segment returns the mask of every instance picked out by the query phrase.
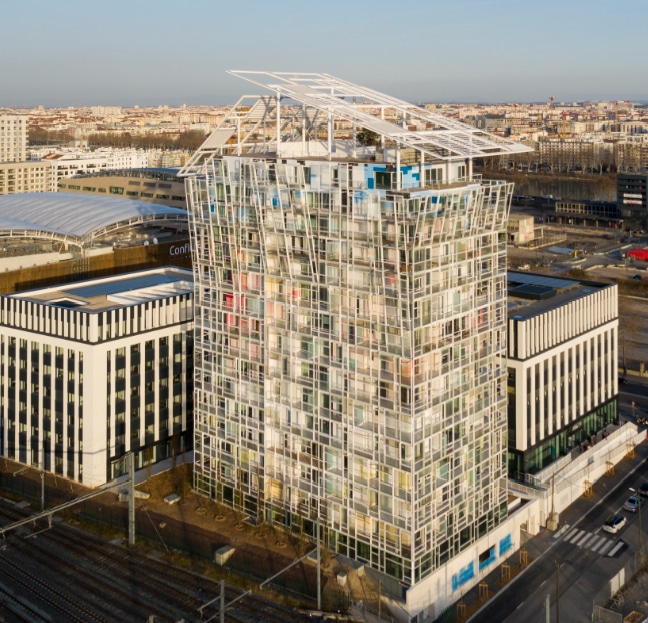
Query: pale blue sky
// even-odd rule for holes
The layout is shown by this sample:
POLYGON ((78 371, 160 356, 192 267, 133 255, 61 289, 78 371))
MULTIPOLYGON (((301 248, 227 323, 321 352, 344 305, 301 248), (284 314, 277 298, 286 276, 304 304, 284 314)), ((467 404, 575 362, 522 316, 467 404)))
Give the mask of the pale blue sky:
POLYGON ((547 101, 552 94, 559 101, 616 99, 648 102, 648 45, 644 32, 648 17, 648 0, 540 0, 233 0, 226 2, 218 0, 2 0, 2 36, 0 40, 0 106, 161 105, 232 103, 240 94, 260 92, 254 86, 224 73, 228 69, 325 72, 410 101, 512 102, 547 101))

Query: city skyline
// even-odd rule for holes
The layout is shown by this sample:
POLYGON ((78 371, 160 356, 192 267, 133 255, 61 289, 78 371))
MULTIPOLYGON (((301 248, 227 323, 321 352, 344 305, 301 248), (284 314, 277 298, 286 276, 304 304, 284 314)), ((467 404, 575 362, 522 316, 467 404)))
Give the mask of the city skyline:
POLYGON ((451 4, 418 1, 398 10, 383 0, 371 3, 331 1, 321 8, 288 0, 273 4, 250 0, 235 5, 194 0, 180 6, 167 1, 113 2, 108 9, 75 0, 54 4, 39 0, 31 0, 4 7, 3 22, 8 26, 0 43, 0 53, 8 60, 0 71, 0 107, 120 105, 124 106, 230 104, 240 95, 235 78, 225 72, 229 69, 304 71, 325 72, 413 102, 545 102, 553 95, 557 101, 610 100, 648 101, 648 88, 635 77, 641 74, 641 39, 629 35, 628 22, 641 22, 648 14, 648 6, 640 0, 628 0, 621 16, 598 0, 586 6, 573 0, 524 6, 509 0, 465 0, 451 4))

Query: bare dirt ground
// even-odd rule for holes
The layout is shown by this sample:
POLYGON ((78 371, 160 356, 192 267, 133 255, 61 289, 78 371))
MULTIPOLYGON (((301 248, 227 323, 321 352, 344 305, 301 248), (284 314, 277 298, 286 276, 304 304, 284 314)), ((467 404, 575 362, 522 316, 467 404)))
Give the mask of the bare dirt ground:
MULTIPOLYGON (((151 497, 143 502, 142 508, 150 512, 196 526, 208 532, 218 535, 219 541, 248 552, 247 556, 260 568, 280 570, 315 548, 312 542, 268 525, 252 526, 231 509, 195 493, 190 487, 191 465, 182 465, 150 478, 136 489, 149 493, 151 497), (182 501, 174 505, 165 504, 164 498, 172 493, 182 494, 182 501)), ((347 565, 337 557, 322 550, 322 565, 323 581, 333 593, 340 591, 347 594, 352 604, 361 605, 362 611, 377 612, 380 587, 364 574, 347 565), (337 576, 344 573, 345 587, 340 587, 337 576)), ((306 571, 312 587, 316 582, 316 565, 312 558, 287 572, 301 582, 306 571)), ((389 616, 388 610, 384 604, 381 609, 383 616, 389 616)))
MULTIPOLYGON (((135 547, 147 554, 217 580, 224 579, 229 585, 254 592, 279 603, 304 610, 316 610, 316 559, 314 555, 287 570, 272 584, 260 589, 259 582, 281 571, 315 548, 312 541, 265 524, 253 526, 231 510, 195 493, 191 488, 192 464, 180 464, 175 468, 149 478, 137 487, 138 491, 150 494, 149 499, 136 499, 137 532, 145 530, 150 538, 137 537, 135 547), (225 566, 218 565, 212 556, 216 550, 227 545, 235 548, 235 553, 225 566), (174 492, 182 497, 178 503, 170 505, 163 499, 174 492)), ((322 610, 348 612, 347 621, 364 620, 367 612, 378 612, 379 587, 372 580, 322 548, 322 610), (345 586, 340 586, 337 575, 344 572, 345 586)), ((61 513, 62 518, 107 540, 117 539, 126 542, 127 502, 120 502, 116 492, 106 492, 92 499, 92 508, 81 511, 78 504, 61 513), (113 528, 95 523, 92 517, 111 516, 113 528)), ((0 468, 5 476, 16 475, 9 482, 13 485, 24 479, 32 483, 19 486, 17 493, 2 489, 0 495, 15 500, 26 498, 20 491, 31 491, 30 497, 37 497, 40 490, 40 472, 3 459, 0 468)), ((48 473, 46 479, 47 494, 46 508, 75 499, 92 490, 48 473)), ((392 619, 387 607, 382 604, 382 615, 392 619)), ((40 506, 35 502, 30 505, 35 513, 40 506)))

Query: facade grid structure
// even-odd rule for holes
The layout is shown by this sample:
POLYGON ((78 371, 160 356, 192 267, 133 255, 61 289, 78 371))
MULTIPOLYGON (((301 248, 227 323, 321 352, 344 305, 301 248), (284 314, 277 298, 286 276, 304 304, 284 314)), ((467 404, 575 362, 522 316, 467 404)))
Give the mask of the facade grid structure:
MULTIPOLYGON (((408 591, 488 535, 506 518, 506 225, 513 185, 473 177, 469 147, 498 154, 516 146, 498 144, 477 131, 403 103, 320 74, 241 75, 261 85, 266 76, 277 81, 278 98, 260 98, 258 104, 234 109, 185 168, 196 288, 195 486, 198 490, 254 519, 312 535, 319 521, 326 546, 379 572, 387 589, 427 617, 435 608, 408 591), (334 91, 364 101, 359 113, 327 99, 334 91), (356 134, 360 125, 380 135, 374 146, 361 145, 356 134), (284 108, 280 97, 289 95, 303 105, 284 108), (378 117, 367 118, 372 97, 378 117), (430 129, 446 127, 437 142, 430 129)), ((452 600, 455 582, 434 594, 438 608, 452 600)))

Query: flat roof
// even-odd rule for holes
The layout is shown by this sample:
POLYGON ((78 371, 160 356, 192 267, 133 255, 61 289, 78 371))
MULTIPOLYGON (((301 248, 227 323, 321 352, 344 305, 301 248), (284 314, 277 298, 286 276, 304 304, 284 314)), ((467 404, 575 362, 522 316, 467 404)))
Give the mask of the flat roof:
POLYGON ((560 290, 575 287, 581 282, 571 279, 527 272, 520 272, 511 270, 507 272, 507 280, 509 284, 515 284, 519 285, 524 284, 543 286, 560 290))
POLYGON ((83 281, 72 284, 62 284, 9 295, 9 297, 64 308, 96 313, 114 308, 129 306, 153 300, 161 300, 174 296, 188 294, 194 292, 193 275, 191 270, 174 267, 164 267, 144 271, 83 281))
POLYGON ((117 280, 108 282, 102 281, 92 284, 79 287, 72 287, 65 289, 66 294, 88 299, 98 296, 105 295, 110 295, 159 286, 163 284, 175 283, 179 280, 177 275, 162 273, 154 273, 117 280))
POLYGON ((552 309, 556 309, 573 301, 589 296, 595 292, 614 285, 607 283, 572 279, 525 272, 507 271, 508 288, 507 295, 507 311, 508 317, 517 320, 525 320, 544 313, 552 309))

